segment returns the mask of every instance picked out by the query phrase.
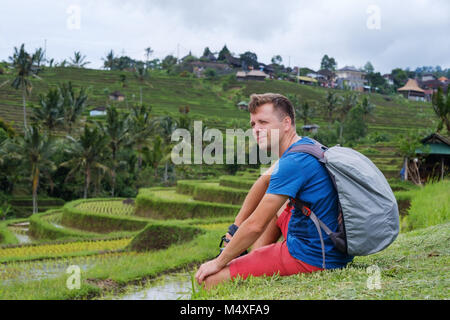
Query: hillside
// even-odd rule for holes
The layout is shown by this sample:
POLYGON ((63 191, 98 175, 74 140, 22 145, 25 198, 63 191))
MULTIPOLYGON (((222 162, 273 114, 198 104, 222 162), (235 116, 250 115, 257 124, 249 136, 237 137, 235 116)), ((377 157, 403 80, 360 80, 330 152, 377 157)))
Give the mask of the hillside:
MULTIPOLYGON (((321 105, 325 98, 328 89, 297 84, 291 82, 275 80, 239 82, 235 81, 227 82, 225 87, 223 80, 205 80, 186 77, 168 76, 158 72, 152 72, 146 80, 140 81, 133 73, 127 72, 71 68, 48 68, 43 72, 39 74, 43 80, 32 79, 33 89, 31 96, 27 100, 37 105, 39 95, 47 92, 48 88, 63 82, 72 81, 76 87, 82 86, 90 87, 90 95, 88 110, 109 103, 108 94, 118 90, 124 94, 126 98, 124 102, 113 102, 119 107, 125 109, 136 103, 140 100, 140 88, 142 88, 142 97, 145 104, 151 105, 155 114, 178 114, 178 107, 189 105, 191 111, 190 114, 194 120, 203 120, 207 126, 222 129, 226 128, 226 123, 234 119, 241 120, 244 124, 248 119, 248 112, 240 111, 234 106, 233 99, 237 89, 241 89, 244 99, 253 93, 274 92, 284 94, 296 94, 305 99, 321 105), (120 75, 126 75, 125 88, 120 80, 120 75), (224 91, 224 87, 231 89, 224 91)), ((370 94, 370 101, 376 105, 374 114, 370 121, 369 132, 378 132, 388 134, 396 134, 408 129, 429 127, 432 123, 434 118, 430 103, 416 102, 409 102, 404 99, 396 97, 388 97, 377 94, 370 94)), ((23 121, 22 100, 21 92, 14 89, 8 84, 0 88, 0 116, 7 121, 14 121, 15 127, 20 129, 23 121)), ((325 122, 321 114, 318 114, 312 121, 323 126, 325 122)), ((0 83, 12 78, 12 74, 0 75, 0 83)), ((345 93, 340 90, 333 90, 339 93, 345 93)), ((87 110, 84 115, 89 115, 87 110)))

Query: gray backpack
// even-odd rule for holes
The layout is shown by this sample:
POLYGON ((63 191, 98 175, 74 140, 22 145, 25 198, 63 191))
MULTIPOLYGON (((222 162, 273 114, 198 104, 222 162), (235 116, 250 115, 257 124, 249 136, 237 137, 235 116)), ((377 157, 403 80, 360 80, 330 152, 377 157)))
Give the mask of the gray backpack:
POLYGON ((327 148, 311 138, 315 144, 303 144, 292 147, 289 153, 298 152, 310 154, 319 160, 327 170, 332 180, 338 195, 338 204, 339 212, 338 221, 339 229, 334 233, 309 209, 308 204, 302 202, 298 199, 292 199, 293 204, 299 208, 303 214, 310 217, 317 229, 320 236, 322 248, 323 267, 325 270, 325 252, 321 229, 329 236, 338 250, 351 256, 360 256, 372 254, 383 250, 395 240, 399 232, 399 214, 397 202, 388 182, 380 170, 366 157, 353 149, 337 146, 327 148))

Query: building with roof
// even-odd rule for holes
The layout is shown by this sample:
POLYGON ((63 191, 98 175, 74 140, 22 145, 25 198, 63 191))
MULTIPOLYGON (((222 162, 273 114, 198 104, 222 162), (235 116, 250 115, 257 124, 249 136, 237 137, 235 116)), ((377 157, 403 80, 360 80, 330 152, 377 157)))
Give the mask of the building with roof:
POLYGON ((400 93, 404 95, 406 99, 417 101, 425 101, 426 99, 425 91, 421 88, 419 87, 418 82, 414 79, 409 78, 405 85, 397 90, 400 93))
POLYGON ((422 158, 420 162, 420 166, 419 170, 421 181, 426 181, 432 178, 442 179, 448 175, 450 162, 450 138, 437 133, 434 133, 421 140, 422 146, 416 149, 415 152, 417 156, 422 158))
POLYGON ((317 80, 312 77, 306 76, 298 76, 296 77, 299 83, 302 84, 313 85, 318 83, 318 80, 317 80))
POLYGON ((107 108, 103 106, 101 107, 97 107, 91 110, 89 114, 91 117, 102 116, 106 116, 107 112, 106 109, 107 108))
POLYGON ((119 91, 116 91, 112 93, 109 96, 110 100, 117 101, 123 101, 125 100, 125 96, 119 91))
POLYGON ((263 71, 259 70, 251 70, 247 72, 243 71, 238 71, 236 74, 236 78, 238 81, 251 80, 264 81, 265 79, 271 77, 263 71))
POLYGON ((366 73, 357 69, 353 66, 345 66, 345 67, 336 71, 336 74, 338 86, 342 88, 347 87, 352 90, 359 91, 364 91, 364 86, 367 82, 364 77, 366 73))

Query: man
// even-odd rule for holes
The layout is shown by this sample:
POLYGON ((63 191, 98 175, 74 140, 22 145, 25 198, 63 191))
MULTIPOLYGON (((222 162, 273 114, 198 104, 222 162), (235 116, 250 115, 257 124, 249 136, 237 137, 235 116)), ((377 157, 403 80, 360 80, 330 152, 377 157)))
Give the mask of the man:
MULTIPOLYGON (((260 148, 274 151, 278 150, 279 159, 268 171, 257 180, 249 192, 239 213, 235 220, 235 224, 238 228, 233 237, 227 233, 227 238, 231 240, 217 258, 201 265, 196 275, 196 280, 209 288, 221 282, 240 277, 245 278, 251 275, 255 276, 279 274, 285 276, 305 272, 313 272, 322 270, 322 252, 319 234, 313 222, 296 207, 291 206, 289 199, 300 199, 304 202, 310 204, 310 208, 333 232, 338 229, 338 212, 337 195, 327 171, 313 156, 303 153, 288 153, 295 144, 312 144, 312 139, 299 137, 296 132, 294 107, 287 98, 278 94, 267 93, 259 95, 253 94, 249 104, 250 120, 254 135, 260 148), (236 258, 252 245, 252 250, 249 254, 236 258), (272 143, 272 132, 278 132, 278 139, 272 143), (285 241, 277 242, 281 233, 285 241)), ((353 257, 342 253, 335 248, 331 240, 323 233, 326 257, 326 269, 343 268, 353 257)))

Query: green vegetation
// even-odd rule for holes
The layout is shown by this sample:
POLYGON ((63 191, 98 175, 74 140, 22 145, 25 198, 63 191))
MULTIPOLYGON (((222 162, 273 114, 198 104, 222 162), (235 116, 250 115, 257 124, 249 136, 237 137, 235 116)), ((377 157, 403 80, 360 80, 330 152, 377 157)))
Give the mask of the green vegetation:
POLYGON ((401 234, 392 245, 380 253, 365 257, 356 257, 353 262, 343 269, 282 277, 277 276, 265 277, 250 277, 246 281, 239 280, 220 285, 209 292, 200 289, 192 298, 197 299, 249 299, 271 299, 275 300, 288 299, 386 299, 448 299, 448 286, 450 285, 448 277, 450 257, 449 247, 450 231, 450 224, 447 223, 401 234), (378 269, 380 276, 380 290, 370 286, 370 278, 378 269))

